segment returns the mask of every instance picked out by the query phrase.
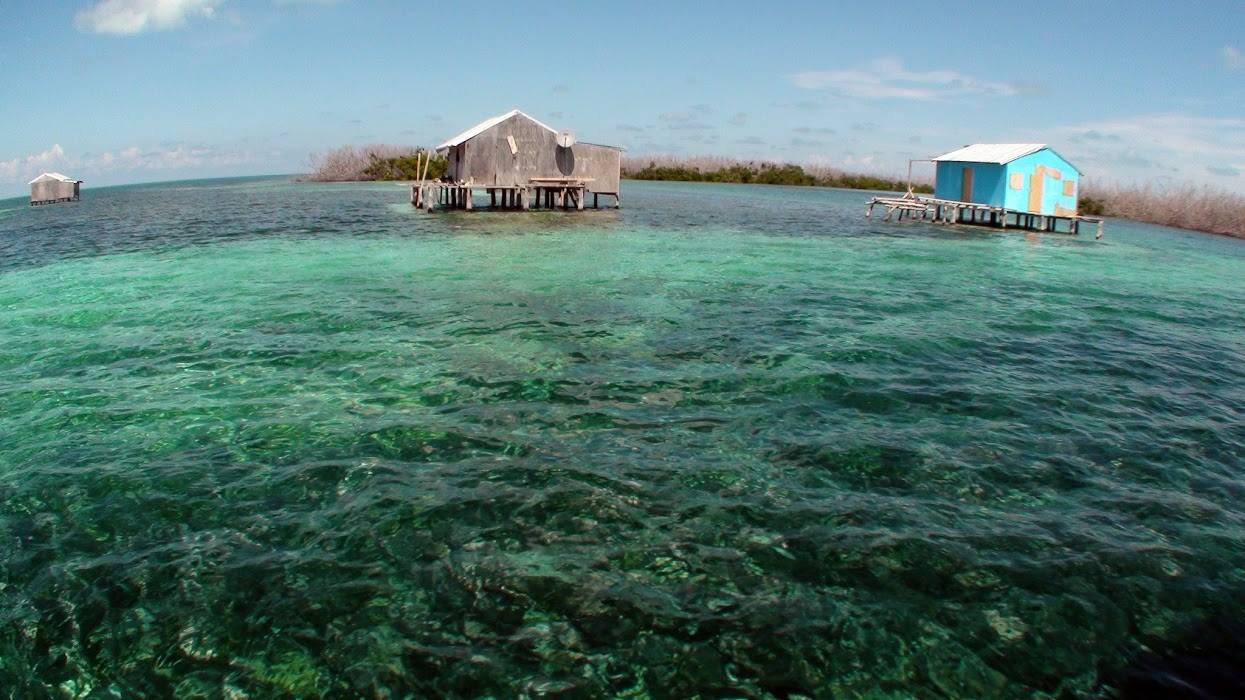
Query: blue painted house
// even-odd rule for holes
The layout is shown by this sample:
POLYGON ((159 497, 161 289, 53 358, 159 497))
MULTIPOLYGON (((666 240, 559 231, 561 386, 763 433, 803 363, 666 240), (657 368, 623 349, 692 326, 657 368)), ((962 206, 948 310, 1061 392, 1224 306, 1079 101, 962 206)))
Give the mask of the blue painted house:
POLYGON ((1015 211, 1051 216, 1073 216, 1077 214, 1078 191, 1081 174, 1074 166, 1045 144, 974 144, 934 158, 936 165, 935 198, 983 204, 1015 211))

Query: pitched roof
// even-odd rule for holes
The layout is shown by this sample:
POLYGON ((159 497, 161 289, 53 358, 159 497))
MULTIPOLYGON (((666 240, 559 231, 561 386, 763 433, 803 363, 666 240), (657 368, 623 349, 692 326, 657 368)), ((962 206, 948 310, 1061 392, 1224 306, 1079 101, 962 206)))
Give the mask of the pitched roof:
POLYGON ((555 129, 548 126, 519 110, 515 109, 504 114, 493 117, 484 121, 449 139, 436 147, 437 151, 456 146, 519 114, 532 121, 541 127, 553 133, 557 133, 555 129))
POLYGON ((934 161, 974 162, 983 163, 1004 164, 1046 148, 1047 144, 972 144, 936 157, 934 161))
POLYGON ((28 184, 32 184, 52 180, 68 183, 82 182, 56 172, 45 172, 29 182, 28 184))

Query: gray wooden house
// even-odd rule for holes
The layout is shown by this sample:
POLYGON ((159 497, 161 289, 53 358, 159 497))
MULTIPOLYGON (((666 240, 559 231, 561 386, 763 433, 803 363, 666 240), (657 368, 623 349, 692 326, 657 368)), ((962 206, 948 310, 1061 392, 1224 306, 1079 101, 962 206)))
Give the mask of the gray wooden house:
POLYGON ((526 209, 528 193, 536 194, 535 206, 541 206, 543 196, 545 204, 569 206, 573 203, 582 209, 584 194, 594 194, 594 206, 600 195, 612 196, 617 207, 620 187, 622 149, 618 147, 580 142, 569 132, 560 132, 517 109, 484 121, 441 143, 435 151, 447 158, 446 181, 458 188, 466 188, 468 199, 472 187, 489 190, 495 197, 500 191, 504 203, 522 197, 526 209))
POLYGON ((38 205, 79 200, 81 180, 77 180, 56 172, 45 172, 28 183, 31 187, 30 205, 38 205))

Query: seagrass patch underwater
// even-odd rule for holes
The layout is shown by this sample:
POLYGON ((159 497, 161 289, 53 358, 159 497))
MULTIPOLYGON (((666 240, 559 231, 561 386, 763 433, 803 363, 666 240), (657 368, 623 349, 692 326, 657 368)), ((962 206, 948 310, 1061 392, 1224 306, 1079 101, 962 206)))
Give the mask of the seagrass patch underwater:
POLYGON ((1144 648, 1159 648, 1205 620, 1245 618, 1245 243, 1113 221, 1104 241, 863 221, 862 194, 833 190, 626 182, 622 209, 576 214, 415 214, 396 185, 304 185, 261 179, 178 183, 85 192, 80 203, 0 213, 0 685, 10 697, 1052 697, 1094 697, 1111 691, 1102 681, 1144 648))

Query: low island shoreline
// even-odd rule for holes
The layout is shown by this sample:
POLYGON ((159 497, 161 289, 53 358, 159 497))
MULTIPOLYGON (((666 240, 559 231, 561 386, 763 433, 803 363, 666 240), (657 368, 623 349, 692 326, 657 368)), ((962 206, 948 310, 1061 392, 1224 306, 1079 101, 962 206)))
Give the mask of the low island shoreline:
MULTIPOLYGON (((1245 239, 1245 195, 1205 186, 1177 185, 1162 187, 1148 186, 1100 185, 1089 182, 1080 196, 1080 214, 1112 217, 1194 231, 1245 239)), ((873 174, 847 172, 838 169, 779 162, 710 157, 688 157, 655 156, 624 158, 621 177, 630 180, 823 187, 904 193, 911 186, 906 181, 873 174)), ((423 148, 378 144, 365 146, 344 146, 312 157, 313 170, 304 180, 315 182, 388 181, 407 181, 421 179, 416 165, 422 162, 423 148)), ((427 178, 436 180, 445 175, 446 159, 434 154, 428 163, 427 178)), ((923 194, 933 193, 932 185, 926 181, 911 182, 912 192, 923 194)))

